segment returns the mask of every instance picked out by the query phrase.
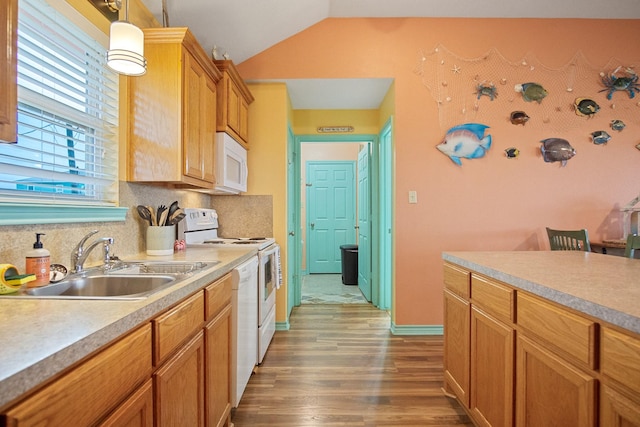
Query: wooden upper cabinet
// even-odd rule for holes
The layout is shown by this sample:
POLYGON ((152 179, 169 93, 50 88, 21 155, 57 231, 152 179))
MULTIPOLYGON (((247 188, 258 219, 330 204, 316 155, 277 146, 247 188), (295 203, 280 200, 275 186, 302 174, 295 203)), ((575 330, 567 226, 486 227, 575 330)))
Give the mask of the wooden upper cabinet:
POLYGON ((148 62, 147 74, 137 77, 129 77, 129 156, 128 177, 129 181, 164 183, 178 187, 212 189, 215 183, 214 166, 215 123, 217 105, 216 94, 218 82, 222 76, 187 27, 172 28, 155 28, 145 29, 145 56, 148 62))
POLYGON ((222 73, 223 77, 218 83, 217 114, 217 132, 226 132, 231 135, 241 144, 247 149, 249 142, 248 133, 248 114, 249 104, 253 102, 254 98, 246 85, 240 76, 233 62, 229 60, 214 60, 215 65, 222 73))
POLYGON ((17 22, 18 0, 5 0, 5 6, 0 8, 0 44, 5 47, 2 61, 0 64, 0 91, 3 95, 0 99, 0 142, 16 142, 17 136, 17 79, 16 75, 17 71, 17 22))

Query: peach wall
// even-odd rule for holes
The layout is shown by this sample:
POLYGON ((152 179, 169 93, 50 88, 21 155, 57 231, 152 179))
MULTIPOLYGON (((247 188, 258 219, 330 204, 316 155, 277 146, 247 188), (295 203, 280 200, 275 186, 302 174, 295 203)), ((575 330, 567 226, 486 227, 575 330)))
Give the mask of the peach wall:
MULTIPOLYGON (((583 135, 607 124, 597 116, 583 127, 552 135, 572 140, 579 154, 564 168, 542 161, 538 152, 543 131, 512 126, 501 114, 487 122, 494 137, 494 147, 485 158, 466 162, 459 168, 434 148, 448 130, 439 125, 438 106, 415 71, 420 53, 441 44, 463 58, 479 57, 495 46, 508 60, 517 61, 530 51, 547 67, 563 67, 578 51, 582 51, 591 64, 603 66, 614 56, 624 63, 637 63, 640 56, 640 21, 634 20, 439 19, 327 19, 238 65, 244 79, 393 77, 395 101, 394 126, 395 168, 395 279, 395 324, 400 325, 436 325, 442 323, 442 250, 548 250, 544 227, 569 228, 587 227, 593 240, 622 237, 617 209, 638 194, 637 177, 640 153, 634 146, 640 141, 640 119, 627 120, 627 128, 606 146, 594 146, 583 135), (516 144, 524 152, 517 160, 506 160, 502 150, 516 144), (418 192, 418 204, 408 204, 407 194, 410 189, 418 192)), ((602 94, 593 93, 594 97, 610 108, 602 94)), ((614 94, 616 101, 622 104, 625 94, 614 94)), ((593 87, 600 88, 596 74, 593 87)))

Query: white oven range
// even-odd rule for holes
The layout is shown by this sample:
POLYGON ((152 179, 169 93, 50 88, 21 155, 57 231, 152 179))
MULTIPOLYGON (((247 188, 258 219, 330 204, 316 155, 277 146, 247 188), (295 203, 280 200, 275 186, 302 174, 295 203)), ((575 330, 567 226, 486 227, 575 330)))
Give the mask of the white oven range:
POLYGON ((226 248, 251 247, 258 249, 259 266, 258 271, 258 301, 257 364, 262 363, 266 352, 275 332, 275 304, 276 298, 275 294, 280 285, 281 280, 280 261, 280 248, 273 237, 249 237, 227 238, 219 237, 217 231, 219 223, 216 211, 212 209, 196 208, 185 208, 185 220, 179 223, 179 238, 185 240, 187 246, 221 246, 226 248))

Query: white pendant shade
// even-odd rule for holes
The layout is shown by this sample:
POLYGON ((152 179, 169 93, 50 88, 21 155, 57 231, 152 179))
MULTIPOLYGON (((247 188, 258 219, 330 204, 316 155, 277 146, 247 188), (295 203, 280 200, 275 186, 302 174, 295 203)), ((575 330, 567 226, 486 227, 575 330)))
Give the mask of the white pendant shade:
POLYGON ((107 53, 107 65, 115 71, 121 74, 136 76, 143 75, 146 71, 147 64, 144 55, 144 35, 142 30, 129 22, 123 21, 116 21, 111 24, 110 29, 110 47, 107 53))

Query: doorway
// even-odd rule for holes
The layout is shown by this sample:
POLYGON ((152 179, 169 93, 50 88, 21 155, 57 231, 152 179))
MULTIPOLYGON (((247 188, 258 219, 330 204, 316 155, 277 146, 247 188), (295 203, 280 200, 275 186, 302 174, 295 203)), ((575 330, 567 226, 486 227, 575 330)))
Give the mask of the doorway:
MULTIPOLYGON (((357 169, 368 174, 367 179, 353 181, 358 189, 366 188, 367 195, 365 209, 369 215, 363 216, 358 212, 355 225, 355 233, 361 238, 366 237, 364 252, 368 254, 367 268, 370 269, 367 279, 367 286, 374 290, 369 292, 369 297, 359 302, 366 302, 368 298, 375 306, 379 306, 380 294, 378 277, 378 266, 382 263, 387 264, 387 270, 391 272, 391 258, 381 259, 379 255, 387 253, 373 247, 379 244, 379 234, 381 227, 378 222, 381 215, 377 212, 379 201, 377 194, 380 183, 379 144, 378 135, 295 135, 289 158, 294 162, 294 173, 289 175, 289 179, 293 182, 293 192, 297 195, 304 194, 306 190, 306 173, 305 162, 301 153, 303 147, 312 146, 317 150, 326 152, 325 148, 337 144, 354 145, 358 147, 353 158, 355 160, 357 169), (367 155, 363 157, 361 152, 364 148, 367 155), (364 232, 360 229, 363 225, 368 229, 364 232), (363 162, 367 163, 365 168, 363 162)), ((300 273, 292 283, 294 300, 292 305, 300 305, 303 301, 303 287, 309 283, 308 278, 312 281, 323 279, 322 274, 314 278, 315 274, 309 275, 310 271, 307 264, 307 250, 305 246, 308 222, 306 216, 307 203, 302 197, 296 201, 296 206, 289 205, 298 212, 291 213, 290 217, 296 217, 298 226, 294 229, 290 229, 290 233, 296 236, 297 252, 294 256, 297 261, 297 268, 300 273)), ((340 274, 330 274, 323 278, 334 284, 338 283, 343 286, 340 274)), ((356 286, 348 286, 349 290, 355 291, 358 296, 364 294, 356 286)), ((358 205, 364 201, 360 200, 358 205)))

